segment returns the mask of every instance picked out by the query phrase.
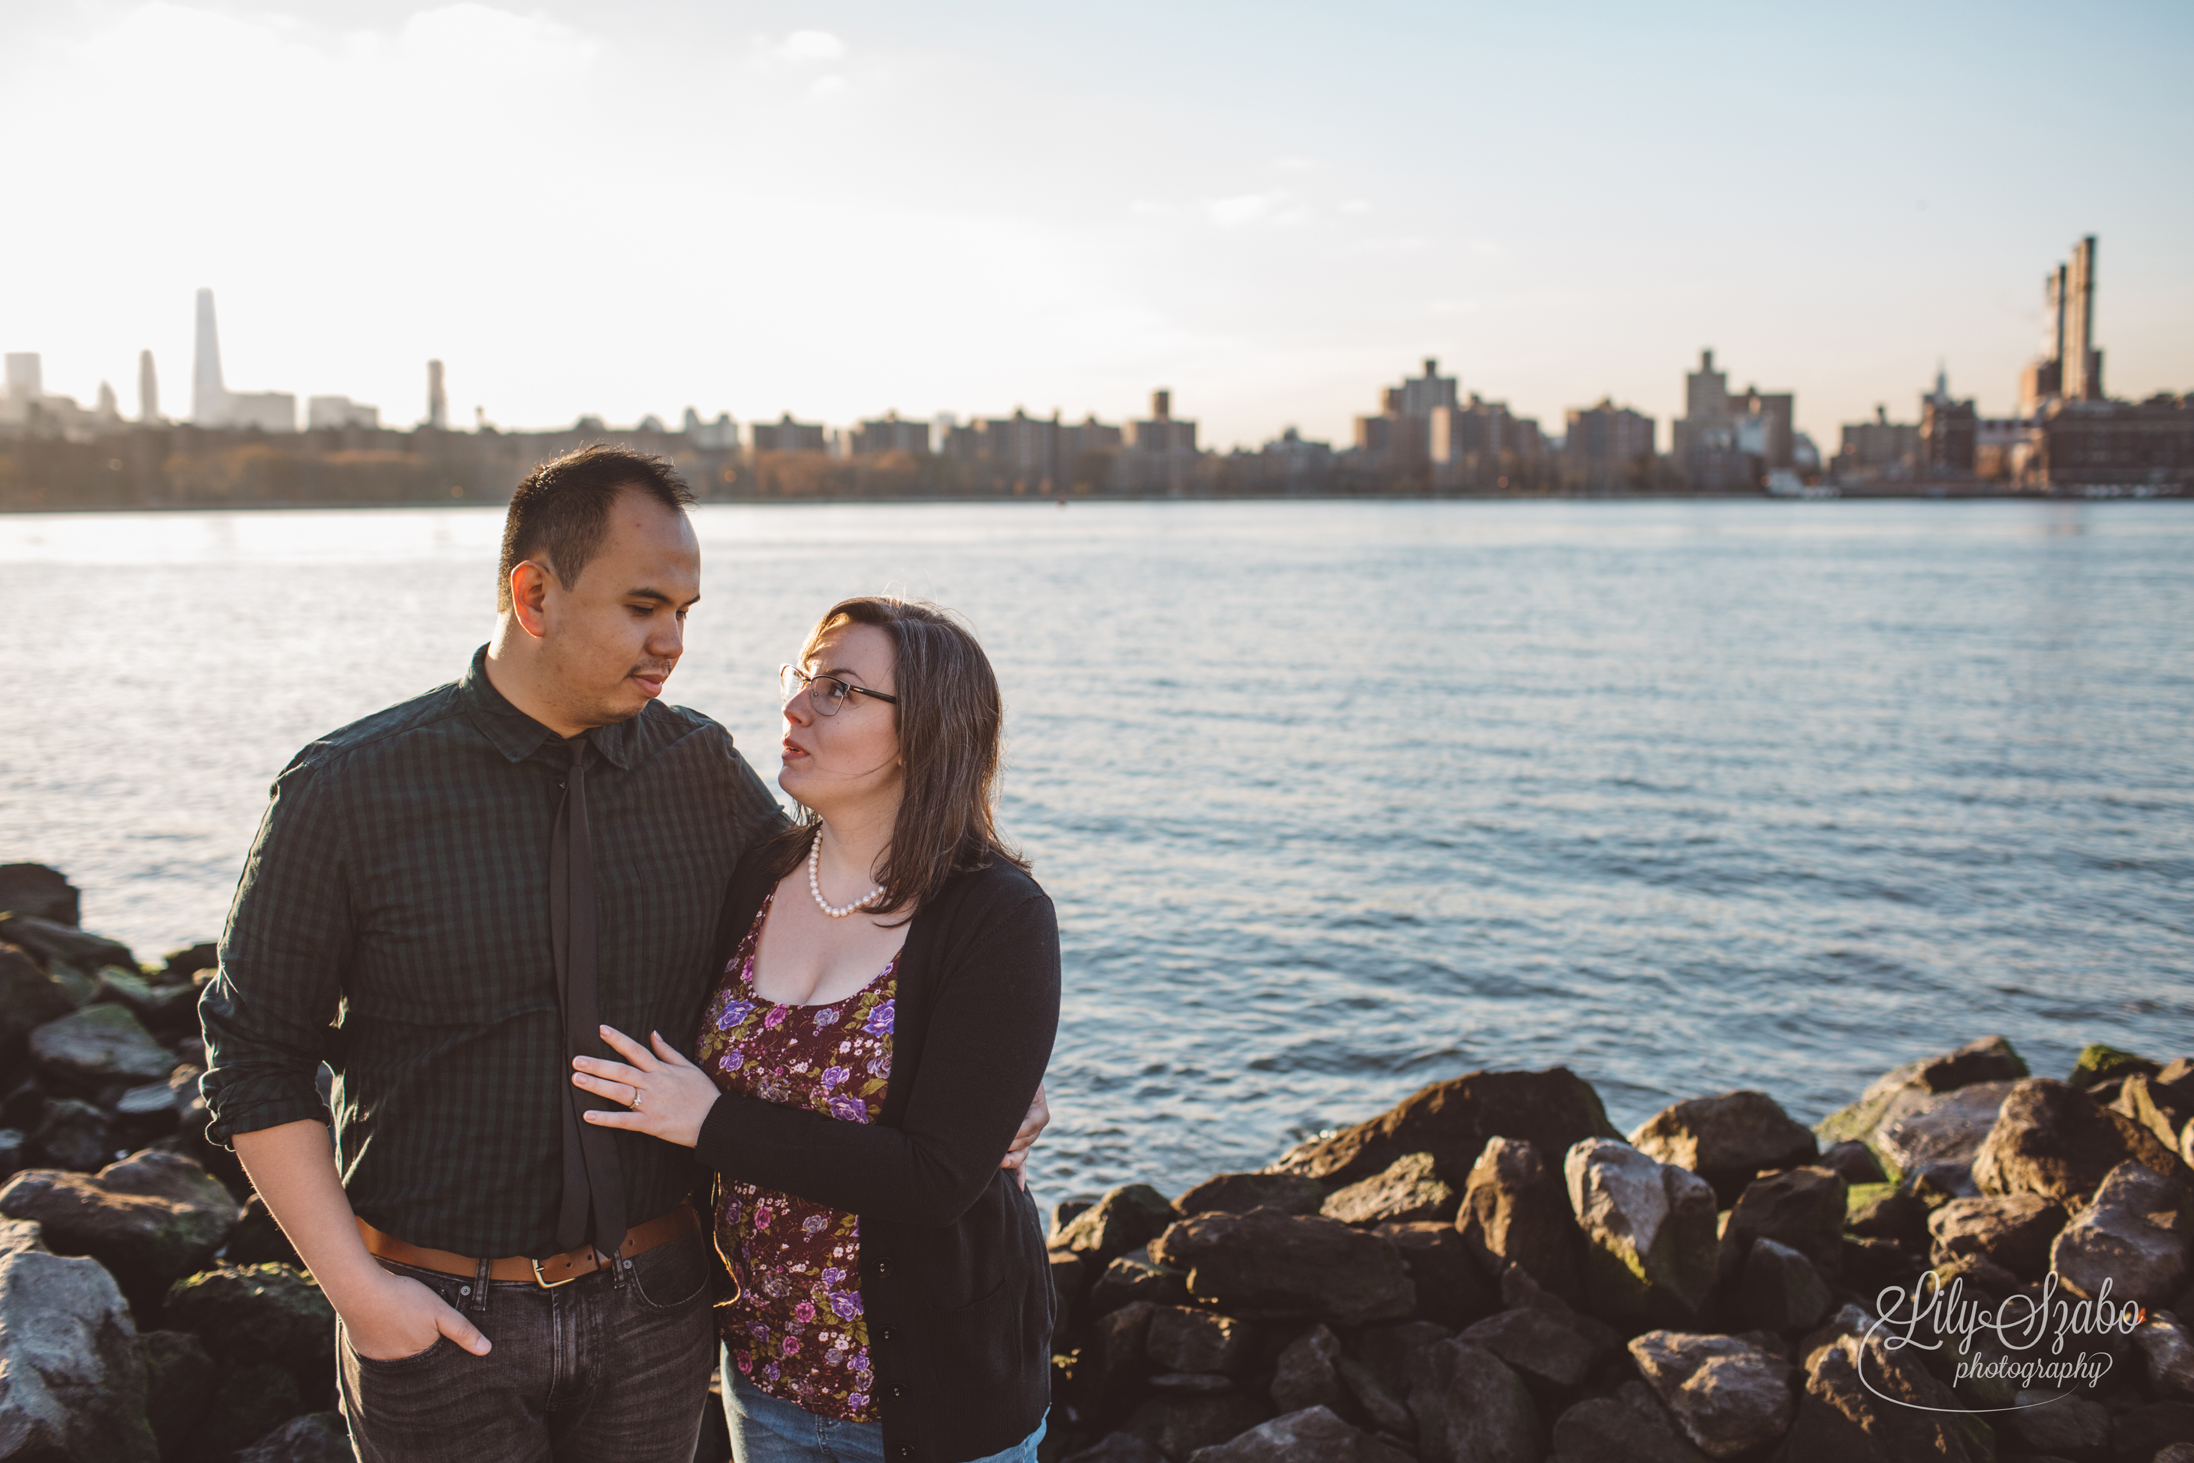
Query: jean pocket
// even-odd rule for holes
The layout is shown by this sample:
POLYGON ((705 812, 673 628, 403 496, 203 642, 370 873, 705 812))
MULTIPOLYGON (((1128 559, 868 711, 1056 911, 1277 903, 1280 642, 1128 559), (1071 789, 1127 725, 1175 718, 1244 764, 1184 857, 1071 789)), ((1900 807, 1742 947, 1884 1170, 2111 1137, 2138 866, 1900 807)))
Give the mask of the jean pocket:
POLYGON ((643 1308, 659 1312, 671 1312, 685 1309, 704 1299, 710 1286, 706 1244, 698 1233, 688 1233, 649 1250, 631 1261, 630 1283, 636 1299, 643 1308))
POLYGON ((426 1368, 455 1345, 447 1336, 440 1335, 427 1347, 418 1352, 396 1358, 380 1359, 370 1357, 358 1352, 345 1327, 342 1337, 343 1349, 362 1372, 387 1376, 426 1368))

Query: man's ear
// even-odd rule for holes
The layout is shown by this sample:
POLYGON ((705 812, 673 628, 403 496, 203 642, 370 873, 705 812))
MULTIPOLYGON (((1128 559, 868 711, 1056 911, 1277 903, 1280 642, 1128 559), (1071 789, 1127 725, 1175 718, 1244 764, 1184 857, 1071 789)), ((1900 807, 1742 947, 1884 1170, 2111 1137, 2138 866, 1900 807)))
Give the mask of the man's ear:
POLYGON ((513 614, 523 630, 534 639, 544 639, 547 630, 545 604, 549 586, 550 570, 529 559, 516 565, 511 572, 510 589, 513 614))

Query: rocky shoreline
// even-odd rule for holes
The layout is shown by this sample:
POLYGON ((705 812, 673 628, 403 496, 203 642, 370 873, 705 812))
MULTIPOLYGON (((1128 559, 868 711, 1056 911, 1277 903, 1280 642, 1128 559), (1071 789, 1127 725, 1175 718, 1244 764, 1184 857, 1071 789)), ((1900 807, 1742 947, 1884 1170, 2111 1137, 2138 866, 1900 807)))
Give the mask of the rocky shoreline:
MULTIPOLYGON (((1986 1036, 1958 1050, 1895 1068, 1813 1129, 1758 1091, 1694 1097, 1618 1134, 1589 1083, 1567 1070, 1471 1072, 1427 1088, 1373 1119, 1297 1146, 1260 1172, 1217 1175, 1172 1199, 1140 1183, 1054 1209, 1049 1245, 1057 1305, 1055 1403, 1043 1457, 1073 1463, 1907 1463, 2194 1463, 2194 1272, 2194 1058, 2160 1061, 2090 1046, 2063 1080, 2035 1077, 2006 1039, 1986 1036)), ((351 1455, 333 1400, 333 1314, 226 1152, 205 1143, 195 1002, 214 955, 199 945, 151 965, 80 927, 76 892, 50 868, 0 865, 0 1457, 132 1463, 328 1463, 351 1455)), ((727 1456, 714 1425, 697 1463, 727 1456)))

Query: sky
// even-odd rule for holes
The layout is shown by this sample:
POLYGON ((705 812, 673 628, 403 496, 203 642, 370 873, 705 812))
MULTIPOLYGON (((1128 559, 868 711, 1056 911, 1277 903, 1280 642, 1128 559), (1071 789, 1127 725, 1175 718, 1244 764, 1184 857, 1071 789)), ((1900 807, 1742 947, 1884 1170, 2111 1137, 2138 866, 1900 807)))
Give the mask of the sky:
POLYGON ((1800 5, 1181 0, 777 3, 154 3, 12 0, 0 8, 0 134, 11 139, 0 239, 0 350, 42 352, 46 389, 90 402, 105 379, 134 412, 138 350, 154 351, 167 415, 188 413, 193 290, 215 289, 228 387, 352 396, 404 426, 425 414, 425 360, 445 360, 453 421, 528 428, 682 413, 845 422, 885 412, 1140 417, 1161 385, 1212 446, 1259 443, 1289 425, 1340 444, 1380 391, 1434 357, 1472 391, 1561 430, 1563 410, 1611 397, 1668 423, 1702 347, 1744 385, 1795 392, 1798 423, 1824 447, 1879 403, 1909 421, 1940 363, 1986 414, 2006 414, 2041 331, 2041 279, 2082 234, 2099 235, 2097 329, 2112 395, 2194 390, 2193 5, 2175 3, 1800 5))

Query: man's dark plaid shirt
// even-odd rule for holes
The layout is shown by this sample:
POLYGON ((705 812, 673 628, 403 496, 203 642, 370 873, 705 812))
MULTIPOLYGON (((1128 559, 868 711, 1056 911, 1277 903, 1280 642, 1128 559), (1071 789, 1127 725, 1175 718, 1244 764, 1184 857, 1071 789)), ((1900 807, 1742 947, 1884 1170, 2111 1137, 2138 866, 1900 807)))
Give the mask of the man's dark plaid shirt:
MULTIPOLYGON (((332 1104, 340 1172, 355 1212, 405 1241, 473 1256, 551 1253, 562 1182, 562 1107, 567 1077, 550 932, 548 852, 561 789, 554 733, 511 706, 487 680, 484 649, 461 680, 360 721, 309 746, 282 772, 241 880, 221 947, 220 969, 200 1002, 210 1065, 203 1084, 217 1140, 302 1119, 330 1119, 314 1081, 323 1059, 339 1068, 332 1104)), ((709 982, 711 945, 725 889, 740 854, 783 825, 775 802, 719 724, 688 710, 651 703, 636 719, 596 729, 587 790, 598 892, 600 1002, 604 1021, 643 1040, 653 1030, 689 1052, 709 982)), ((693 1187, 691 1155, 647 1136, 618 1133, 629 1215, 637 1222, 669 1209, 693 1187)))

